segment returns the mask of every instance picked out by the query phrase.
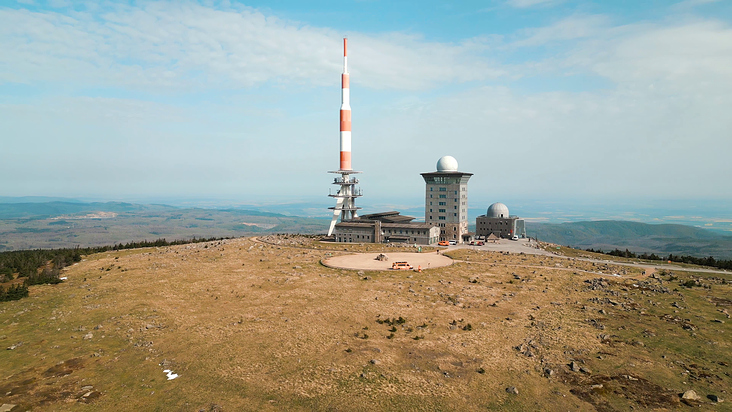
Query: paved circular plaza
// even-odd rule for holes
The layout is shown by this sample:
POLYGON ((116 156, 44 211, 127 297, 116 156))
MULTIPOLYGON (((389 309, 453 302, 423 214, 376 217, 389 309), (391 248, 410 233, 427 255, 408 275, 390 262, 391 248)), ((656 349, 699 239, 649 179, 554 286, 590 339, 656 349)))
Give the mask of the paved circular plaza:
POLYGON ((390 270, 393 262, 402 262, 406 261, 416 269, 421 266, 422 270, 451 265, 454 261, 450 258, 434 252, 428 253, 385 253, 389 259, 383 262, 375 259, 381 253, 363 253, 331 257, 322 261, 325 266, 342 269, 363 270, 390 270))

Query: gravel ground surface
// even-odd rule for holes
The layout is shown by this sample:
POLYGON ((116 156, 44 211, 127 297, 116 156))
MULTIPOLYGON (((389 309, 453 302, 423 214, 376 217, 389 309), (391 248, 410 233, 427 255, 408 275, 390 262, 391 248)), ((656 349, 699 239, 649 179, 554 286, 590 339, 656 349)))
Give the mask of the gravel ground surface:
POLYGON ((421 266, 423 270, 451 265, 454 261, 450 258, 437 253, 386 253, 388 260, 384 261, 375 260, 379 253, 365 253, 361 254, 356 254, 337 256, 323 260, 323 264, 329 267, 344 269, 365 270, 391 270, 393 262, 399 262, 406 261, 416 269, 421 266))
POLYGON ((449 250, 461 248, 467 248, 485 251, 501 252, 520 253, 549 256, 555 256, 557 255, 539 248, 537 242, 526 239, 521 239, 517 241, 514 241, 506 239, 499 239, 494 242, 489 240, 484 246, 472 246, 465 244, 449 246, 449 250))

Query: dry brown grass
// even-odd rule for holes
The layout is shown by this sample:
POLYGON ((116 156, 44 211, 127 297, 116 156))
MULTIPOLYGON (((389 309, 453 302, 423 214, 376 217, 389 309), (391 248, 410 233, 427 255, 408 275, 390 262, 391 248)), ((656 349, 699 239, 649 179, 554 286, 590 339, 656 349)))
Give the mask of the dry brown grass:
MULTIPOLYGON (((724 398, 730 385, 730 323, 722 312, 730 295, 729 279, 704 277, 710 288, 679 288, 679 281, 643 279, 638 269, 548 257, 459 250, 449 254, 460 261, 448 267, 415 273, 345 271, 323 267, 318 262, 329 254, 347 252, 305 239, 296 247, 258 242, 248 238, 211 243, 115 252, 91 256, 65 271, 68 281, 60 285, 32 287, 30 298, 0 305, 0 342, 3 348, 22 342, 16 349, 0 351, 0 402, 47 410, 371 410, 625 410, 630 407, 655 409, 674 408, 678 403, 677 393, 689 388, 724 398), (603 277, 605 283, 585 283, 601 274, 622 273, 623 278, 603 277), (171 369, 181 377, 167 381, 162 369, 171 369), (570 361, 586 369, 586 373, 570 371, 570 361), (518 388, 518 395, 505 392, 511 386, 518 388)), ((344 248, 366 252, 366 245, 353 245, 344 248)))

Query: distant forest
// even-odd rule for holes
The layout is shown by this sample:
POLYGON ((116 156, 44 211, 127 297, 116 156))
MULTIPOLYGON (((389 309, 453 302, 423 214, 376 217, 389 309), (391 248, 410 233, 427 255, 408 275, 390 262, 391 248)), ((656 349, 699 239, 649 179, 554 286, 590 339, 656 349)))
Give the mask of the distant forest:
POLYGON ((132 242, 110 246, 79 248, 52 249, 46 250, 42 249, 0 252, 0 283, 6 283, 22 279, 22 282, 15 282, 7 288, 0 286, 0 301, 18 300, 28 295, 28 286, 42 284, 56 284, 62 282, 59 276, 61 270, 65 267, 80 261, 84 255, 117 250, 167 246, 221 240, 225 238, 194 238, 187 240, 168 241, 164 238, 153 241, 132 242))
POLYGON ((587 248, 586 251, 596 253, 628 258, 636 258, 645 260, 666 261, 699 265, 723 269, 728 269, 732 270, 732 260, 718 260, 711 256, 704 258, 700 258, 692 256, 685 256, 669 254, 667 257, 659 256, 654 253, 649 254, 645 253, 641 254, 637 254, 632 252, 627 249, 624 251, 617 249, 607 252, 597 249, 587 248))

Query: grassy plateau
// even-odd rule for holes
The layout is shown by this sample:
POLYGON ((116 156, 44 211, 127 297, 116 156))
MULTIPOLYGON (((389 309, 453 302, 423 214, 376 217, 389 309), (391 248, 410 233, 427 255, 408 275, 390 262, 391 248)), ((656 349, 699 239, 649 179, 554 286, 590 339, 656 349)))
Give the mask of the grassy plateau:
POLYGON ((731 321, 732 274, 653 270, 571 258, 456 249, 444 252, 456 261, 452 266, 417 272, 365 272, 326 268, 319 261, 334 254, 405 250, 378 245, 341 245, 322 243, 311 237, 269 236, 94 254, 63 270, 64 283, 30 287, 30 297, 0 304, 0 404, 16 404, 15 410, 179 410, 183 411, 298 410, 388 411, 435 410, 670 410, 693 407, 703 410, 729 410, 732 364, 731 321), (700 400, 682 400, 679 394, 694 389, 700 400))

